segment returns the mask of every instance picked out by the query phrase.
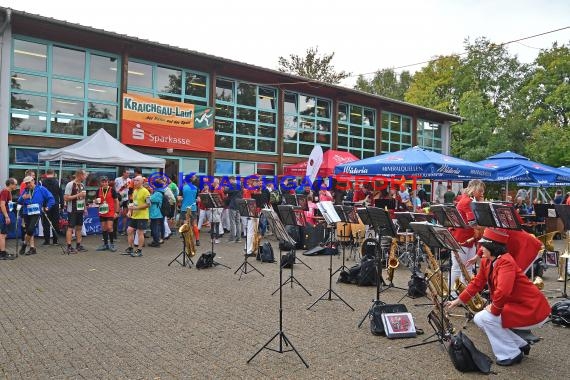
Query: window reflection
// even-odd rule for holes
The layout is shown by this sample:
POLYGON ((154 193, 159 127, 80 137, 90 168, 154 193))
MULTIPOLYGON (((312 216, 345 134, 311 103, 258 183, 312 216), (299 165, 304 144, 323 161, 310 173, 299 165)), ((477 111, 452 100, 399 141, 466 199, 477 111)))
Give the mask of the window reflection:
POLYGON ((131 87, 152 88, 152 66, 142 63, 132 61, 128 61, 128 86, 131 87))
POLYGON ((234 107, 230 105, 217 104, 216 107, 216 112, 215 116, 218 117, 234 118, 234 107))
POLYGON ((108 123, 93 121, 88 121, 87 126, 87 135, 89 136, 93 134, 102 128, 112 136, 116 138, 117 136, 117 125, 114 123, 108 123))
POLYGON ((330 102, 322 100, 318 99, 320 100, 317 100, 317 116, 319 117, 326 118, 330 118, 330 102))
POLYGON ((206 76, 194 73, 186 72, 186 96, 192 96, 206 98, 207 96, 207 81, 206 76))
POLYGON ((72 116, 79 117, 83 116, 84 103, 80 101, 53 98, 52 101, 52 111, 51 109, 52 114, 60 114, 66 116, 72 116))
POLYGON ((88 84, 87 95, 89 99, 106 101, 113 102, 117 102, 117 92, 118 92, 117 88, 111 87, 101 86, 92 84, 88 84))
POLYGON ((21 114, 14 112, 11 116, 11 122, 10 129, 18 131, 43 132, 47 132, 47 128, 46 117, 33 115, 21 114))
POLYGON ((56 46, 52 47, 52 72, 55 74, 70 77, 81 78, 83 79, 85 75, 85 52, 83 51, 67 48, 56 46))
POLYGON ((11 98, 11 108, 14 109, 30 111, 41 112, 47 112, 47 98, 42 96, 33 95, 17 93, 12 93, 11 98))
POLYGON ((89 102, 88 105, 88 117, 91 118, 103 119, 116 120, 117 118, 117 107, 109 105, 89 102))
POLYGON ((315 114, 315 98, 307 96, 299 95, 299 112, 301 115, 310 116, 314 116, 315 114))
MULTIPOLYGON (((275 146, 275 141, 258 139, 260 140, 257 140, 257 150, 260 151, 270 152, 274 152, 276 151, 275 146)), ((274 174, 274 173, 275 172, 271 173, 274 174)), ((258 173, 261 174, 263 173, 258 173)))
POLYGON ((228 102, 232 102, 233 100, 233 82, 229 81, 223 80, 218 79, 216 82, 216 99, 219 100, 228 102))
POLYGON ((113 57, 107 57, 94 54, 90 54, 90 79, 93 80, 108 82, 113 83, 117 83, 118 71, 118 60, 113 57))
POLYGON ((41 92, 47 92, 47 77, 32 75, 21 73, 12 73, 11 80, 11 89, 30 91, 41 92))
POLYGON ((255 107, 256 105, 256 86, 254 85, 243 83, 239 83, 237 90, 237 103, 243 105, 255 107))
POLYGON ((59 134, 74 135, 84 135, 83 126, 83 120, 70 119, 63 117, 52 118, 51 125, 51 133, 59 134))
POLYGON ((159 92, 171 93, 176 94, 181 94, 182 74, 180 70, 171 69, 158 66, 156 70, 157 81, 156 85, 159 92))
POLYGON ((31 70, 45 72, 47 67, 47 46, 42 44, 15 39, 14 42, 14 62, 14 66, 31 70))
POLYGON ((276 110, 276 93, 275 89, 261 87, 259 88, 258 103, 259 108, 276 110))
POLYGON ((216 119, 215 122, 215 130, 216 132, 229 133, 234 133, 234 125, 233 121, 222 120, 216 119))
POLYGON ((54 95, 58 95, 71 97, 82 98, 84 97, 84 90, 83 83, 81 82, 72 81, 60 79, 55 79, 55 77, 52 81, 52 92, 54 95))
POLYGON ((215 138, 215 146, 221 148, 233 148, 233 138, 232 136, 222 135, 216 135, 215 138))
POLYGON ((287 113, 296 114, 297 112, 297 95, 292 93, 286 92, 285 91, 284 102, 284 112, 287 113))
POLYGON ((256 129, 255 124, 251 124, 238 122, 236 125, 236 133, 239 134, 244 135, 255 136, 256 133, 256 129))
POLYGON ((255 139, 250 138, 246 138, 236 137, 236 149, 245 150, 255 150, 255 139))

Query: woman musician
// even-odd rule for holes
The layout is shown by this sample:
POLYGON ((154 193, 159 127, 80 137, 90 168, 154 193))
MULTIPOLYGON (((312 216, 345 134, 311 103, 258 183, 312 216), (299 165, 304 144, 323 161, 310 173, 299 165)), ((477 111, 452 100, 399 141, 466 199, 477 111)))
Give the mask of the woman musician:
POLYGON ((481 266, 478 273, 456 300, 446 303, 446 308, 451 309, 462 303, 469 301, 472 296, 483 290, 486 284, 490 288, 491 304, 475 315, 474 320, 478 327, 482 329, 488 337, 498 365, 507 366, 522 362, 523 354, 528 355, 530 351, 530 345, 510 329, 530 329, 542 326, 547 320, 551 310, 548 302, 542 293, 524 274, 505 247, 509 238, 507 234, 497 229, 486 228, 480 242, 482 254, 481 266))

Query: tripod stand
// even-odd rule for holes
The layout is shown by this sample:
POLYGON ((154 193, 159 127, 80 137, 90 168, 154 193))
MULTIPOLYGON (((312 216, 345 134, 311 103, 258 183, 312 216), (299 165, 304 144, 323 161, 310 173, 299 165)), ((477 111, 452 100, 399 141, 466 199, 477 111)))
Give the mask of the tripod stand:
MULTIPOLYGON (((396 234, 394 226, 387 211, 374 207, 370 207, 358 210, 358 214, 363 222, 363 223, 371 225, 378 236, 382 236, 382 233, 393 238, 396 234)), ((382 276, 382 251, 379 243, 376 241, 375 255, 376 265, 376 294, 371 306, 358 324, 359 329, 361 327, 367 317, 372 315, 375 306, 386 304, 380 300, 380 294, 382 293, 381 284, 387 286, 382 276)))
MULTIPOLYGON (((247 253, 249 240, 248 239, 250 223, 253 223, 251 218, 257 218, 256 200, 252 199, 236 199, 236 205, 241 216, 246 218, 246 224, 245 249, 244 260, 240 266, 236 270, 234 274, 240 273, 238 280, 241 280, 242 275, 250 273, 254 271, 258 273, 264 278, 264 274, 259 271, 255 266, 248 262, 248 258, 251 253, 247 253)), ((254 255, 252 251, 251 255, 254 255)))
MULTIPOLYGON (((279 353, 282 353, 294 351, 306 367, 309 368, 309 366, 294 346, 290 340, 285 334, 283 330, 283 306, 282 285, 277 289, 279 292, 279 331, 274 335, 246 362, 249 363, 264 349, 279 353), (279 341, 279 348, 277 349, 270 348, 269 345, 277 337, 279 341), (283 350, 283 345, 292 347, 289 349, 283 350)), ((275 227, 274 230, 280 240, 288 241, 291 239, 285 231, 285 235, 282 234, 284 230, 279 230, 275 227)), ((281 255, 279 265, 280 265, 279 274, 279 283, 282 284, 282 274, 283 270, 282 265, 282 257, 281 255)), ((271 211, 272 210, 268 210, 270 215, 271 211)))
MULTIPOLYGON (((293 226, 298 229, 298 224, 295 212, 293 206, 287 205, 279 205, 278 208, 280 217, 282 222, 281 226, 286 225, 293 226)), ((292 289, 295 282, 298 285, 311 297, 311 293, 295 278, 294 273, 295 260, 297 260, 295 247, 294 246, 295 242, 291 239, 293 242, 293 248, 290 252, 294 257, 293 262, 290 267, 290 274, 287 280, 280 284, 279 288, 275 290, 272 294, 273 295, 284 286, 288 283, 290 283, 292 289)), ((288 237, 289 235, 283 226, 283 229, 288 237)), ((273 221, 274 225, 278 223, 274 219, 273 221)), ((308 266, 299 259, 299 261, 308 267, 308 266)), ((267 216, 267 212, 263 214, 267 216)), ((280 257, 282 251, 280 249, 280 257)))
POLYGON ((349 223, 358 224, 359 222, 358 217, 355 212, 355 208, 352 206, 338 205, 334 205, 334 209, 337 213, 340 219, 343 224, 343 239, 348 239, 343 242, 338 241, 342 246, 342 265, 331 274, 333 275, 341 271, 347 271, 349 268, 345 264, 345 251, 346 245, 350 240, 350 236, 347 236, 346 231, 346 227, 349 223))
POLYGON ((214 209, 223 208, 223 203, 221 199, 220 194, 216 193, 201 193, 199 195, 201 203, 207 208, 212 209, 212 218, 210 230, 211 247, 211 251, 205 253, 212 255, 213 265, 216 266, 222 266, 230 270, 230 267, 218 262, 214 259, 216 255, 214 248, 215 241, 216 237, 215 226, 219 226, 220 220, 214 222, 213 217, 214 213, 214 209))
MULTIPOLYGON (((556 298, 564 298, 568 299, 567 289, 568 277, 568 261, 570 257, 570 206, 566 205, 555 205, 555 209, 558 216, 562 219, 566 233, 566 248, 563 254, 560 255, 558 265, 561 266, 563 265, 564 277, 564 284, 561 296, 556 298), (565 259, 564 261, 561 259, 565 259)), ((558 274, 561 275, 560 269, 558 274)))

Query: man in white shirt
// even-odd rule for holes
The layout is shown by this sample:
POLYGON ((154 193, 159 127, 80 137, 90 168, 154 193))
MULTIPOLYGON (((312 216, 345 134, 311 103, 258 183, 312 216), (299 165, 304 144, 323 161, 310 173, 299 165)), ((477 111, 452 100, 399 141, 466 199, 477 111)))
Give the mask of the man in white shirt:
POLYGON ((118 232, 122 234, 126 233, 127 221, 127 213, 129 197, 129 190, 132 181, 130 177, 130 173, 129 169, 124 169, 121 177, 117 177, 114 182, 115 190, 120 196, 121 202, 120 201, 121 209, 120 218, 122 218, 122 230, 118 232))

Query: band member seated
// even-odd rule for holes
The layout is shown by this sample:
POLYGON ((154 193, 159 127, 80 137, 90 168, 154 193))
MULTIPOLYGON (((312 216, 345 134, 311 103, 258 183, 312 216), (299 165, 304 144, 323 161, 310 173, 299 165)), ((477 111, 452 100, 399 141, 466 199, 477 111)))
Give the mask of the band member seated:
POLYGON ((497 365, 508 366, 522 361, 523 354, 528 355, 530 351, 530 345, 510 329, 530 329, 542 326, 547 320, 551 310, 548 302, 542 293, 529 280, 506 249, 508 235, 497 229, 486 228, 480 242, 483 257, 478 273, 456 300, 447 303, 446 307, 450 309, 468 301, 488 284, 492 303, 475 315, 474 322, 486 333, 497 360, 497 365))

